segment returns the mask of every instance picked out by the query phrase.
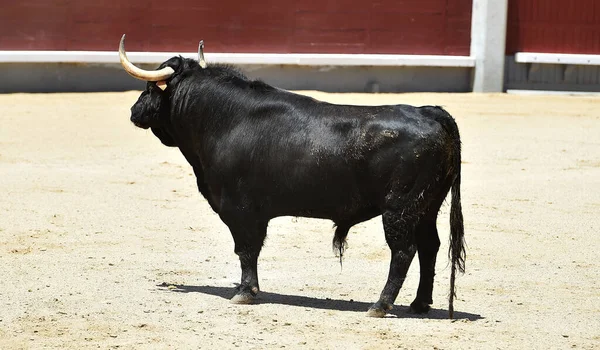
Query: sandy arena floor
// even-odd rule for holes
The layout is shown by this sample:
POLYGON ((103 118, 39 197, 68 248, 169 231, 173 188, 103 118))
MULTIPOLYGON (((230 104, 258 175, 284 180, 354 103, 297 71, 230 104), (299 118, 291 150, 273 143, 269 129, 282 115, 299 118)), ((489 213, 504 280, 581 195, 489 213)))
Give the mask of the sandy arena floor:
POLYGON ((342 270, 331 248, 332 222, 299 218, 273 219, 259 265, 262 292, 259 305, 232 305, 228 301, 240 273, 230 234, 195 188, 195 176, 177 149, 163 147, 151 132, 138 129, 129 122, 129 109, 140 92, 84 94, 0 94, 0 242, 0 349, 38 348, 215 349, 243 348, 380 349, 400 348, 437 349, 599 349, 600 343, 600 98, 461 94, 331 94, 307 92, 317 98, 339 103, 368 104, 408 103, 444 105, 457 120, 463 139, 462 198, 468 247, 467 273, 458 279, 457 320, 446 319, 449 272, 447 253, 449 204, 444 205, 437 224, 443 244, 438 259, 433 309, 426 317, 407 314, 407 306, 415 296, 418 280, 418 259, 414 263, 392 313, 384 319, 366 318, 365 311, 377 299, 386 278, 389 258, 380 218, 353 227, 342 270))

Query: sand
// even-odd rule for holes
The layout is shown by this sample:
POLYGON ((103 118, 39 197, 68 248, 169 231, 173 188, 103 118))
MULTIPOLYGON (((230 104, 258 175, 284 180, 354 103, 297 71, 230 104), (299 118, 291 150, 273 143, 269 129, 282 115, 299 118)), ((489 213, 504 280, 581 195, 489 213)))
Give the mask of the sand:
POLYGON ((447 254, 449 204, 444 204, 437 223, 443 245, 438 256, 433 309, 428 315, 411 315, 406 311, 417 290, 418 260, 414 261, 394 309, 383 319, 366 318, 365 311, 376 300, 386 280, 390 254, 385 242, 380 217, 353 227, 342 269, 331 249, 332 223, 324 220, 283 217, 270 222, 269 235, 259 261, 260 299, 257 305, 231 305, 228 300, 241 274, 230 234, 197 191, 192 170, 177 149, 165 147, 150 132, 136 128, 129 122, 129 109, 140 92, 69 94, 0 94, 0 349, 68 348, 181 349, 278 348, 343 349, 592 349, 600 346, 600 98, 579 96, 520 96, 501 94, 338 94, 301 92, 331 102, 359 104, 409 103, 443 105, 457 120, 463 140, 462 197, 467 243, 467 273, 457 279, 456 320, 448 320, 449 268, 447 254))

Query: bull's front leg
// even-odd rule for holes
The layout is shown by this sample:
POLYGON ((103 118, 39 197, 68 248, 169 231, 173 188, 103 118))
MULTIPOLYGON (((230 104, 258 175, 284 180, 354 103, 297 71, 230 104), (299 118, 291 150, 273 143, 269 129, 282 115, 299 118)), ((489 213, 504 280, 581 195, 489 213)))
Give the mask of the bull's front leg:
POLYGON ((239 286, 235 290, 235 294, 231 300, 232 303, 241 304, 248 304, 253 302, 259 290, 259 285, 257 269, 257 263, 260 252, 266 236, 267 222, 258 220, 244 219, 238 218, 229 219, 226 223, 229 227, 235 243, 235 252, 239 258, 241 266, 241 281, 239 286))

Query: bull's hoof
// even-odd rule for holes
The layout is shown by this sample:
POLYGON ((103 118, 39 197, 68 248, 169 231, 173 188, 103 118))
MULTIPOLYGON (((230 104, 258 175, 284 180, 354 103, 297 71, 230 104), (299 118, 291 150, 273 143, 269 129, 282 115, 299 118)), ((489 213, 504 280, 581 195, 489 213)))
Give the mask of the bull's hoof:
POLYGON ((254 295, 246 293, 240 293, 242 294, 237 294, 232 297, 230 301, 233 304, 250 304, 254 303, 256 298, 254 295))
POLYGON ((231 298, 230 302, 234 304, 251 304, 255 302, 257 293, 258 293, 259 289, 258 287, 250 287, 246 285, 239 285, 236 289, 236 294, 231 298))
POLYGON ((409 310, 410 313, 418 314, 422 314, 426 313, 430 311, 430 307, 429 303, 421 301, 416 300, 411 303, 409 310))
POLYGON ((387 312, 388 311, 392 309, 392 305, 380 302, 376 302, 367 312, 367 316, 370 317, 381 318, 385 317, 385 316, 387 312))
POLYGON ((370 308, 367 312, 367 317, 382 318, 386 315, 386 311, 383 310, 378 308, 370 308))

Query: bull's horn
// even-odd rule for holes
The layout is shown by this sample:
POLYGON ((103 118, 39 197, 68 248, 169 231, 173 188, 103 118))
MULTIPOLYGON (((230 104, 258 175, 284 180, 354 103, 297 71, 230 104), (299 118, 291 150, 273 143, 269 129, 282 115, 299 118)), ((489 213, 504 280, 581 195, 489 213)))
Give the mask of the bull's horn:
POLYGON ((205 60, 203 51, 204 45, 204 43, 202 39, 199 43, 198 52, 198 60, 199 64, 202 68, 206 68, 207 66, 206 60, 205 60))
POLYGON ((165 67, 159 70, 153 71, 149 71, 141 69, 132 64, 128 59, 126 54, 124 45, 125 39, 125 33, 121 39, 119 47, 119 51, 120 61, 125 71, 129 74, 135 78, 146 81, 153 81, 151 82, 161 81, 165 80, 169 78, 174 74, 174 70, 170 67, 165 67))

